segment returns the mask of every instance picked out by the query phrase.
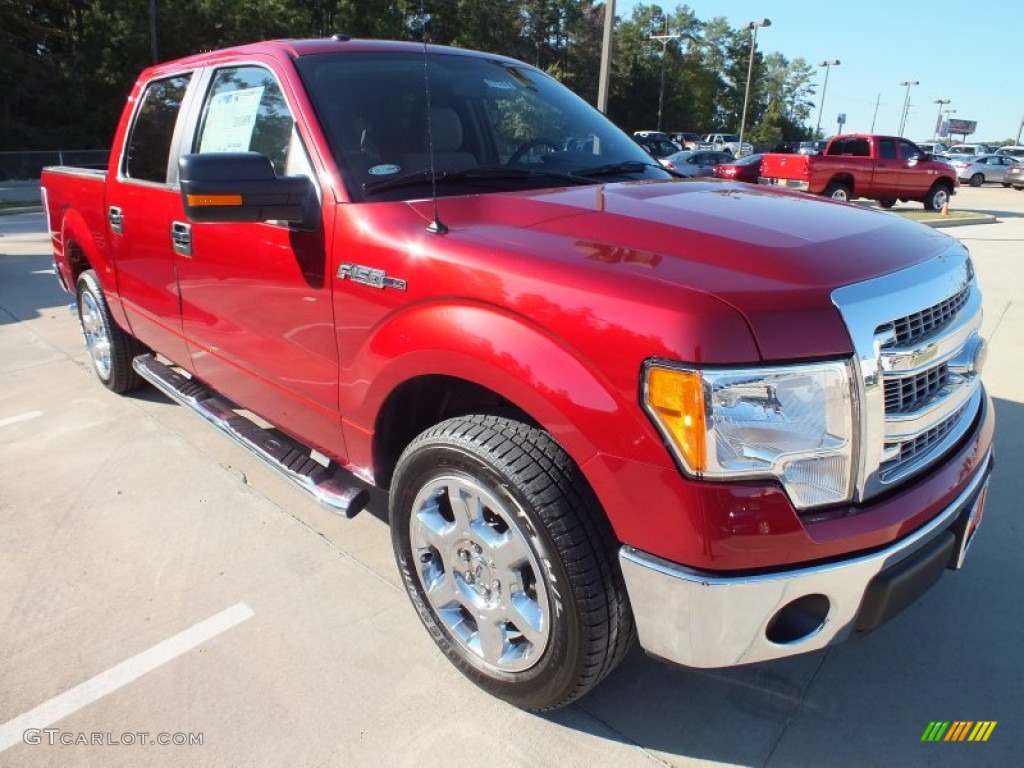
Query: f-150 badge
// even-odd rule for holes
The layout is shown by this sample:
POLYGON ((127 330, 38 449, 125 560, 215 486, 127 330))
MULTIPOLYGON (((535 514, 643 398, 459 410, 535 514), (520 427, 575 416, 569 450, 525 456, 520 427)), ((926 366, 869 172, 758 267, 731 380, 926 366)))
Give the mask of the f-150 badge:
POLYGON ((382 270, 360 265, 348 263, 344 263, 338 269, 337 276, 342 279, 349 278, 352 282, 366 285, 380 289, 389 288, 405 291, 407 287, 406 280, 390 277, 382 270))

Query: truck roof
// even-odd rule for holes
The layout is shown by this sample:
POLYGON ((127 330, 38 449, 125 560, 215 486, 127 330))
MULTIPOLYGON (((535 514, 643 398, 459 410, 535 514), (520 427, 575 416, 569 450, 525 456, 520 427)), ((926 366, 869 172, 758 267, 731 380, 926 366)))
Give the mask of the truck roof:
POLYGON ((147 69, 144 74, 180 69, 184 66, 204 66, 224 60, 231 60, 254 55, 291 59, 314 55, 343 52, 380 52, 413 53, 450 53, 502 61, 522 65, 519 61, 504 56, 465 49, 412 42, 350 38, 340 35, 336 37, 313 39, 284 39, 259 42, 205 52, 161 63, 147 69))

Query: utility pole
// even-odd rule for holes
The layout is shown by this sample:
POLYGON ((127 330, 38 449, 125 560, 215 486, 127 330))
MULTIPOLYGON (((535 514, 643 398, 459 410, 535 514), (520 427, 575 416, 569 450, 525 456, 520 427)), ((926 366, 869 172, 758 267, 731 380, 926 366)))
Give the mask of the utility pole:
POLYGON ((818 138, 827 88, 828 78, 831 67, 840 65, 842 63, 837 59, 831 60, 824 60, 819 63, 819 67, 825 67, 826 70, 818 116, 814 137, 816 139, 818 138))
POLYGON ((665 17, 665 34, 659 35, 651 35, 649 39, 661 41, 662 45, 662 50, 660 80, 659 101, 657 123, 657 130, 662 131, 662 123, 664 100, 666 62, 667 46, 669 41, 680 38, 680 34, 668 34, 667 30, 669 18, 665 17))
POLYGON ((934 138, 937 142, 941 131, 942 113, 944 105, 951 103, 950 99, 938 99, 933 102, 938 105, 938 111, 936 124, 934 134, 934 138))
POLYGON ((879 107, 880 103, 880 93, 878 93, 875 106, 871 127, 869 134, 874 134, 876 120, 879 107))
POLYGON ((760 27, 767 27, 771 25, 770 19, 766 18, 757 21, 752 21, 745 25, 742 29, 751 31, 751 51, 748 66, 748 72, 739 135, 739 146, 737 150, 737 156, 742 155, 743 151, 743 142, 746 118, 752 75, 752 71, 756 46, 757 29, 760 27))
POLYGON ((921 84, 918 81, 904 81, 899 84, 906 87, 906 93, 904 105, 900 123, 899 131, 898 135, 902 138, 903 136, 909 109, 910 91, 911 87, 921 84))
POLYGON ((606 0, 601 62, 600 66, 598 101, 597 109, 607 115, 609 93, 610 69, 612 54, 613 33, 615 14, 615 0, 606 0))
POLYGON ((149 26, 151 47, 152 63, 155 64, 159 63, 158 36, 158 0, 149 0, 149 26))

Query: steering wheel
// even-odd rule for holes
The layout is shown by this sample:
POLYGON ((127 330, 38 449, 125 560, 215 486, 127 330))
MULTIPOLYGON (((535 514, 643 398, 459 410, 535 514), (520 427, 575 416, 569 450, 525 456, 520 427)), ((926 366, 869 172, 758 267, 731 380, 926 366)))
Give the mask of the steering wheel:
POLYGON ((559 151, 560 147, 554 140, 544 137, 540 137, 530 140, 519 146, 513 153, 508 160, 509 165, 518 163, 527 152, 534 148, 541 146, 548 146, 554 151, 559 151))

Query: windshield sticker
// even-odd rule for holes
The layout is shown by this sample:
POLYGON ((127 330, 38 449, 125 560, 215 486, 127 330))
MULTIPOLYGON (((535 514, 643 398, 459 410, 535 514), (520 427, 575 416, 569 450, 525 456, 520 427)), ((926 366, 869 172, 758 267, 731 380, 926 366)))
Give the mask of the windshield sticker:
POLYGON ((373 176, 381 176, 392 175, 399 172, 401 170, 399 166, 392 164, 382 164, 371 167, 368 172, 373 176))
POLYGON ((496 80, 484 78, 484 82, 488 87, 501 90, 505 90, 516 91, 516 85, 510 81, 496 80))

